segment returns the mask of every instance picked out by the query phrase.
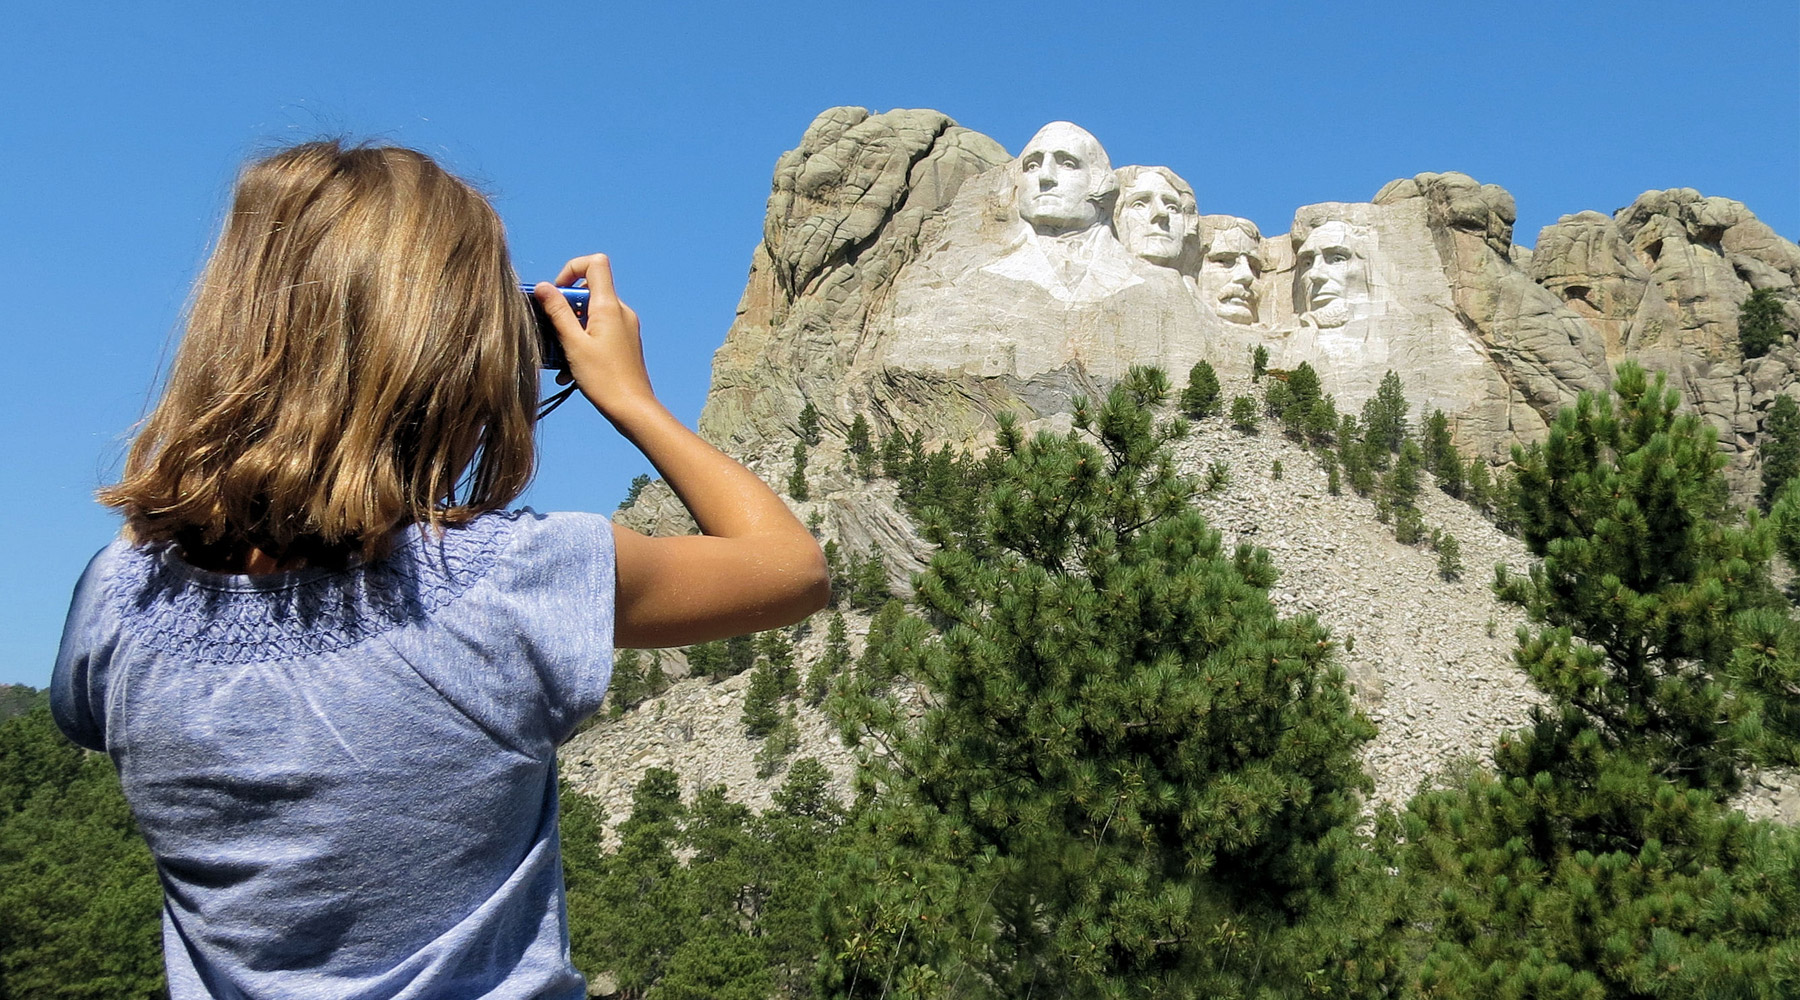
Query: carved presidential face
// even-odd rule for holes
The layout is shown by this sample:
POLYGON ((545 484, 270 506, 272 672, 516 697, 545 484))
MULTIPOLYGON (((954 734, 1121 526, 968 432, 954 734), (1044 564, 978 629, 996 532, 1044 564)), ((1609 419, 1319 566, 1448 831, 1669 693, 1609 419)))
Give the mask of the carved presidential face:
POLYGON ((1249 324, 1258 321, 1260 294, 1255 283, 1262 270, 1259 241, 1240 228, 1225 228, 1215 236, 1202 262, 1198 280, 1204 299, 1220 317, 1234 323, 1249 324))
POLYGON ((1131 252, 1153 263, 1168 267, 1177 266, 1196 216, 1191 198, 1187 198, 1157 170, 1144 169, 1120 189, 1115 224, 1119 240, 1131 252))
POLYGON ((1297 289, 1301 311, 1321 327, 1341 326, 1351 318, 1352 307, 1367 301, 1366 237, 1347 224, 1333 221, 1322 224, 1310 233, 1296 254, 1296 267, 1299 274, 1297 289))
POLYGON ((1020 154, 1016 198, 1018 215, 1040 233, 1052 235, 1086 230, 1100 221, 1104 198, 1114 189, 1113 172, 1104 150, 1090 133, 1068 122, 1053 122, 1039 131, 1020 154))

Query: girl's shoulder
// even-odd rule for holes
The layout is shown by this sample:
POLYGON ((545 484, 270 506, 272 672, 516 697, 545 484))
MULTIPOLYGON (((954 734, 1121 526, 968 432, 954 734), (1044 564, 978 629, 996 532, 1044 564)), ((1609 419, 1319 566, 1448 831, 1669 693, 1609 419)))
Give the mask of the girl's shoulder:
POLYGON ((170 544, 139 546, 118 540, 96 555, 83 582, 100 598, 93 610, 153 649, 194 659, 233 662, 281 659, 333 651, 439 614, 470 591, 490 581, 501 587, 518 575, 537 576, 611 552, 611 524, 600 514, 542 513, 524 508, 484 513, 464 525, 438 530, 416 525, 398 530, 389 557, 371 562, 354 561, 343 569, 311 568, 255 575, 206 571, 186 563, 170 544))

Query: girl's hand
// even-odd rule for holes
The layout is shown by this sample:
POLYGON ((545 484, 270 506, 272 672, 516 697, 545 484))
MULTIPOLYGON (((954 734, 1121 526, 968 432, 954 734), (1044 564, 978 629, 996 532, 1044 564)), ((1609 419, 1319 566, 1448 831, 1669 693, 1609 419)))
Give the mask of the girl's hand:
POLYGON ((597 253, 571 259, 560 271, 554 284, 540 281, 533 292, 555 325, 576 384, 601 413, 614 422, 634 408, 657 404, 643 358, 638 315, 617 296, 609 258, 597 253), (590 291, 587 322, 585 329, 555 286, 568 286, 582 278, 590 291))
POLYGON ((655 399, 642 357, 638 316, 618 299, 608 258, 595 254, 573 259, 562 269, 555 284, 566 286, 583 277, 590 291, 587 325, 583 328, 560 293, 549 283, 538 283, 533 292, 555 324, 577 385, 616 429, 641 450, 689 510, 704 535, 656 538, 614 524, 616 552, 615 641, 619 647, 678 646, 789 625, 820 609, 829 598, 829 574, 818 543, 780 497, 745 468, 682 425, 655 399))

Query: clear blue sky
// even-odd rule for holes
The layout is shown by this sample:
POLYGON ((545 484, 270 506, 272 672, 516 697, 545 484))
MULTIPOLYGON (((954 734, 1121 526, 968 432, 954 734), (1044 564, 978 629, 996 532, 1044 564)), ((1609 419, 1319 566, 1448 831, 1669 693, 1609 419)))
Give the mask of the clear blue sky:
MULTIPOLYGON (((394 4, 8 4, 0 36, 0 205, 0 411, 14 532, 0 570, 0 682, 46 684, 70 588, 85 562, 117 529, 90 493, 116 474, 129 428, 144 410, 237 165, 247 154, 326 133, 377 138, 425 149, 490 191, 508 225, 523 276, 548 277, 565 257, 597 249, 614 255, 621 292, 642 313, 651 372, 671 408, 692 423, 705 399, 710 357, 729 325, 761 223, 772 165, 820 110, 835 105, 936 108, 1016 151, 1042 122, 1068 118, 1093 130, 1117 163, 1166 163, 1195 185, 1204 211, 1247 215, 1269 232, 1282 232, 1300 204, 1369 198, 1387 179, 1457 169, 1514 192, 1522 243, 1563 213, 1620 208, 1645 189, 1685 186, 1741 200, 1790 240, 1800 234, 1800 9, 1790 0, 1722 4, 1412 3, 1134 4, 795 3, 394 4)), ((572 404, 547 421, 540 474, 526 501, 545 509, 611 510, 633 475, 648 468, 589 408, 572 404)))

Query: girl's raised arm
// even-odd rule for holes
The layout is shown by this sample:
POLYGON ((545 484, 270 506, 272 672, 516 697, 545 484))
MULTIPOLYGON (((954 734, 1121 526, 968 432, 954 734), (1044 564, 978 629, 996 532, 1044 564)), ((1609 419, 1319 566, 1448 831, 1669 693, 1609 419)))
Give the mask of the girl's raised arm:
POLYGON ((655 398, 643 359, 637 315, 617 297, 608 257, 598 253, 571 260, 558 275, 557 286, 585 278, 591 293, 585 329, 553 285, 540 282, 535 293, 556 325, 576 384, 597 409, 650 460, 691 513, 703 535, 659 538, 614 525, 617 556, 616 644, 621 647, 656 647, 682 645, 789 625, 824 607, 829 595, 829 577, 819 545, 783 501, 754 474, 685 427, 655 398))

